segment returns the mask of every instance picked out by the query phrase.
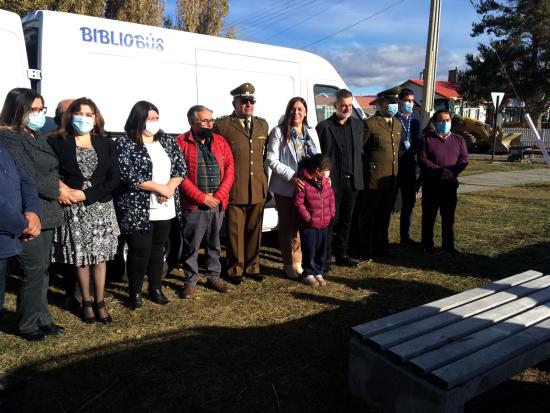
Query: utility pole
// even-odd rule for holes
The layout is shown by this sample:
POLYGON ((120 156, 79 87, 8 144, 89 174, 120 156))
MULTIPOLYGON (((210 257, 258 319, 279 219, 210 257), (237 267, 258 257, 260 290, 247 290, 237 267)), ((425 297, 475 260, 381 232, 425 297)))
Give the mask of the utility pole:
POLYGON ((440 18, 441 6, 441 0, 431 0, 429 27, 427 42, 424 76, 422 112, 422 126, 425 127, 434 111, 434 104, 437 58, 439 39, 440 18))

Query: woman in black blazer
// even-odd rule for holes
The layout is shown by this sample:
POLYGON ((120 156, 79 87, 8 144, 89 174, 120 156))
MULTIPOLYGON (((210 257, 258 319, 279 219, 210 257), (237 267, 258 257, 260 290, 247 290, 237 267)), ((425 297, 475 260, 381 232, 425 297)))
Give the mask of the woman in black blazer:
POLYGON ((112 318, 105 308, 104 293, 106 273, 106 261, 113 259, 117 249, 117 238, 120 233, 113 204, 112 194, 120 182, 118 162, 113 142, 104 136, 104 121, 95 103, 87 98, 81 98, 74 101, 63 115, 61 129, 58 136, 50 137, 48 141, 59 159, 59 170, 62 181, 59 202, 64 205, 65 225, 55 232, 52 261, 75 265, 78 279, 82 294, 82 320, 87 323, 93 323, 96 319, 105 324, 112 323, 112 318), (93 273, 95 303, 92 303, 90 288, 90 273, 93 273))

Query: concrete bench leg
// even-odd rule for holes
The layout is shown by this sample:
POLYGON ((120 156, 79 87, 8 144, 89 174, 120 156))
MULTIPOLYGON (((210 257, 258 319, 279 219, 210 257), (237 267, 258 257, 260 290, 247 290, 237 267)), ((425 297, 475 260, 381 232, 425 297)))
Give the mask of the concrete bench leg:
POLYGON ((414 375, 401 366, 394 363, 386 357, 373 350, 356 338, 352 337, 350 344, 349 384, 351 393, 382 409, 384 413, 408 413, 412 412, 433 413, 464 413, 464 396, 460 390, 445 391, 414 375))

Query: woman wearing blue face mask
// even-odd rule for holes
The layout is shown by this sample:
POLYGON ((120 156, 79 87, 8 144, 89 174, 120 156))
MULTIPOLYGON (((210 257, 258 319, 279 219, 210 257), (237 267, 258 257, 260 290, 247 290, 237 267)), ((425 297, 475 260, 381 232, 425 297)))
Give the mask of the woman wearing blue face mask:
POLYGON ((59 193, 58 174, 58 159, 44 138, 39 138, 38 131, 44 126, 46 109, 43 98, 34 90, 23 88, 17 88, 10 91, 6 97, 0 117, 0 141, 6 148, 19 167, 34 181, 40 198, 42 231, 38 237, 28 239, 24 244, 18 259, 23 275, 17 303, 18 332, 21 337, 31 341, 43 340, 47 335, 54 335, 63 332, 64 328, 55 324, 48 310, 47 295, 49 280, 48 268, 50 261, 50 254, 54 228, 63 224, 63 216, 61 208, 57 201, 59 193))
POLYGON ((430 253, 434 250, 433 229, 438 210, 441 216, 442 238, 442 248, 451 253, 456 253, 453 228, 455 211, 457 203, 458 175, 468 166, 468 155, 465 142, 462 136, 451 132, 451 114, 445 110, 439 110, 433 115, 430 126, 424 130, 424 135, 420 141, 418 153, 418 162, 423 180, 422 197, 422 244, 426 252, 430 253))
POLYGON ((106 261, 113 259, 118 245, 117 238, 120 233, 113 204, 113 193, 120 181, 118 163, 113 141, 105 137, 104 121, 99 110, 93 101, 87 98, 79 98, 72 102, 63 116, 61 128, 57 136, 50 137, 48 141, 58 157, 60 164, 60 175, 66 187, 59 196, 59 202, 64 205, 65 225, 55 232, 53 247, 53 261, 76 266, 76 272, 82 294, 82 320, 86 323, 92 323, 96 320, 105 324, 112 323, 112 318, 106 310, 104 299, 104 291, 106 275, 106 261), (94 284, 94 302, 92 303, 90 287, 90 279, 94 284))

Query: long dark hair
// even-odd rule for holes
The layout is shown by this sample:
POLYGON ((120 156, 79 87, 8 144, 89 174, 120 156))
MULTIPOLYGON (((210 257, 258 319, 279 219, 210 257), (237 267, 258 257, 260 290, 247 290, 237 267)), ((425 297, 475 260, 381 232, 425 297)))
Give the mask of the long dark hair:
POLYGON ((104 120, 96 104, 90 99, 86 97, 81 97, 72 102, 63 114, 61 121, 61 130, 56 133, 65 138, 70 135, 76 135, 72 122, 72 118, 74 114, 80 110, 82 105, 86 105, 90 107, 95 116, 95 122, 94 127, 91 133, 95 135, 104 136, 106 135, 104 128, 104 120))
POLYGON ((292 127, 293 107, 296 102, 300 102, 304 105, 306 112, 306 116, 304 117, 303 126, 308 127, 307 116, 308 109, 306 101, 301 97, 294 97, 288 102, 283 119, 279 126, 280 126, 282 133, 283 138, 284 136, 284 144, 288 143, 290 139, 290 131, 292 127))
MULTIPOLYGON (((141 146, 143 145, 143 140, 142 135, 146 127, 146 121, 148 116, 148 112, 152 110, 159 114, 158 108, 152 103, 145 101, 139 101, 132 107, 124 128, 127 136, 141 146)), ((156 141, 156 134, 154 138, 156 141)))
POLYGON ((33 102, 37 98, 41 99, 43 106, 44 104, 44 100, 42 96, 34 90, 26 88, 14 88, 7 93, 1 113, 0 111, 0 127, 3 127, 17 131, 26 131, 26 122, 31 111, 33 102))

